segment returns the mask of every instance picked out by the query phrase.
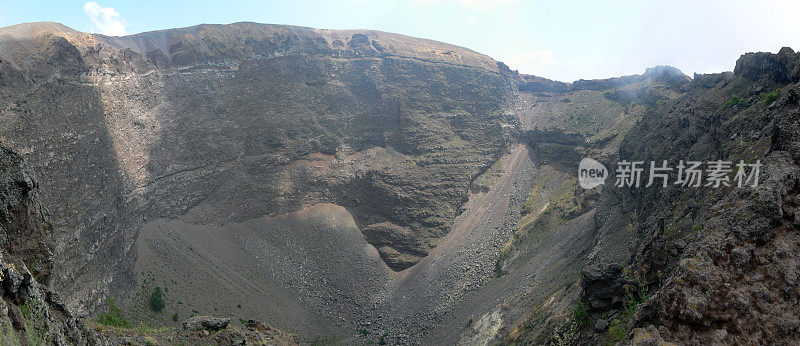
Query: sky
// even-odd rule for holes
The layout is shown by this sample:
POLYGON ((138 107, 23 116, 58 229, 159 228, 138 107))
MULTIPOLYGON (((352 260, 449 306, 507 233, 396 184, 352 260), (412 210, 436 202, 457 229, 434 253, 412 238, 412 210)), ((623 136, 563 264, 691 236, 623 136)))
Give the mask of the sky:
POLYGON ((745 1, 733 0, 654 1, 632 0, 615 1, 495 0, 372 0, 211 1, 205 0, 183 1, 158 0, 114 1, 109 0, 77 1, 0 0, 0 27, 26 22, 55 21, 84 32, 121 35, 207 23, 222 24, 243 21, 277 24, 286 24, 331 29, 372 29, 437 40, 466 47, 503 62, 519 72, 564 81, 610 77, 643 73, 646 68, 659 65, 673 65, 688 75, 732 70, 738 57, 745 52, 758 51, 776 52, 785 45, 800 50, 800 0, 745 1))

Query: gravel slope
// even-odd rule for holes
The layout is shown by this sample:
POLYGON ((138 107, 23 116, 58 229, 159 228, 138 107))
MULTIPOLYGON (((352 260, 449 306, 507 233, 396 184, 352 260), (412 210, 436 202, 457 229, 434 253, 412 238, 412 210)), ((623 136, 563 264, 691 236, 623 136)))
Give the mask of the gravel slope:
MULTIPOLYGON (((461 310, 452 314, 465 292, 474 292, 471 305, 485 310, 519 286, 521 275, 510 285, 485 284, 494 276, 493 261, 516 227, 520 203, 530 187, 531 160, 528 146, 517 144, 503 160, 505 172, 488 192, 475 194, 466 205, 466 211, 456 219, 456 227, 432 253, 417 265, 399 273, 393 273, 380 259, 376 250, 365 241, 352 217, 344 208, 330 204, 321 204, 290 214, 222 225, 198 224, 193 217, 199 210, 180 220, 158 220, 147 225, 140 238, 140 258, 136 272, 152 273, 179 295, 192 297, 195 309, 227 314, 244 318, 259 318, 288 330, 295 330, 311 339, 329 337, 345 341, 374 340, 385 334, 395 342, 454 342, 459 334, 436 329, 437 325, 460 325, 472 312, 461 310), (242 303, 244 311, 235 308, 236 302, 228 301, 231 295, 253 299, 242 303), (475 299, 484 301, 483 296, 491 297, 485 304, 474 305, 475 299), (172 278, 180 278, 180 285, 170 285, 172 278), (481 294, 488 286, 492 292, 481 294)), ((184 315, 192 309, 172 305, 184 315)), ((146 274, 138 282, 146 284, 146 274)))

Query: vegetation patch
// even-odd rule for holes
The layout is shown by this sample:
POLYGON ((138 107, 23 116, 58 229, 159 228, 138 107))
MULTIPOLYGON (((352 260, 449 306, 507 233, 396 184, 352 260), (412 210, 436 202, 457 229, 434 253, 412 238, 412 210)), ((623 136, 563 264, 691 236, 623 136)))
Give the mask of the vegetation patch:
POLYGON ((722 105, 722 109, 727 109, 732 107, 735 106, 743 105, 745 103, 744 99, 741 98, 735 95, 731 95, 722 105))
POLYGON ((43 302, 34 299, 30 299, 20 306, 20 310, 23 320, 23 328, 25 332, 25 340, 27 345, 49 345, 51 340, 47 323, 48 320, 45 311, 46 308, 43 302))
POLYGON ((155 312, 160 313, 164 309, 165 305, 164 299, 164 295, 160 287, 155 287, 153 291, 150 296, 149 303, 150 309, 155 312))
POLYGON ((778 99, 781 94, 781 89, 777 89, 771 92, 762 94, 763 101, 765 105, 769 105, 773 102, 778 99))
POLYGON ((650 297, 649 287, 643 274, 638 271, 631 272, 628 268, 623 270, 623 275, 627 276, 632 284, 626 284, 622 287, 625 289, 625 298, 623 302, 623 309, 622 317, 612 320, 609 326, 607 338, 607 344, 614 344, 625 339, 627 332, 627 324, 633 316, 639 304, 646 302, 650 297))
POLYGON ((588 326, 590 323, 590 319, 587 307, 583 302, 579 300, 576 305, 573 309, 572 314, 572 318, 578 322, 581 327, 588 326))
POLYGON ((7 320, 3 320, 0 326, 0 344, 4 345, 15 346, 20 345, 19 339, 16 333, 13 328, 7 320))
POLYGON ((611 320, 608 330, 609 341, 605 344, 611 345, 624 340, 626 336, 626 325, 622 320, 618 319, 611 320))
POLYGON ((116 304, 114 298, 107 299, 107 305, 104 313, 97 316, 96 322, 100 324, 111 326, 120 327, 130 327, 129 321, 123 316, 121 308, 116 304))

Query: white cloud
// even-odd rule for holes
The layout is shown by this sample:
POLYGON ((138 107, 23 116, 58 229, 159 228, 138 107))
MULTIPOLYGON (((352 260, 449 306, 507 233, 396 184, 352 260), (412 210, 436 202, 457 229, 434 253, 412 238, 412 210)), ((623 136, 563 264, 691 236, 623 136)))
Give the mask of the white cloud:
POLYGON ((119 13, 114 8, 108 7, 103 7, 98 3, 93 1, 91 2, 86 2, 83 7, 90 20, 92 21, 95 27, 101 34, 115 36, 122 36, 127 34, 124 21, 121 18, 119 13))

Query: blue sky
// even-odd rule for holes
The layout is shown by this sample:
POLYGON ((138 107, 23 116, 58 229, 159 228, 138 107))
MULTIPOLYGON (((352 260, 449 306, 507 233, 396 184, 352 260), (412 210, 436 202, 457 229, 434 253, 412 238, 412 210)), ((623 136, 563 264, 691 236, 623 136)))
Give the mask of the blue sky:
POLYGON ((782 45, 800 49, 799 2, 791 0, 753 1, 722 0, 625 1, 426 0, 258 1, 213 1, 199 0, 182 2, 165 0, 113 1, 108 0, 74 1, 0 0, 0 26, 37 21, 57 21, 80 31, 116 34, 127 34, 207 23, 226 23, 246 21, 337 29, 375 29, 437 40, 464 46, 502 61, 521 72, 564 81, 572 81, 579 78, 602 78, 643 72, 645 68, 657 65, 673 65, 688 74, 732 70, 739 55, 751 51, 777 51, 782 45))

